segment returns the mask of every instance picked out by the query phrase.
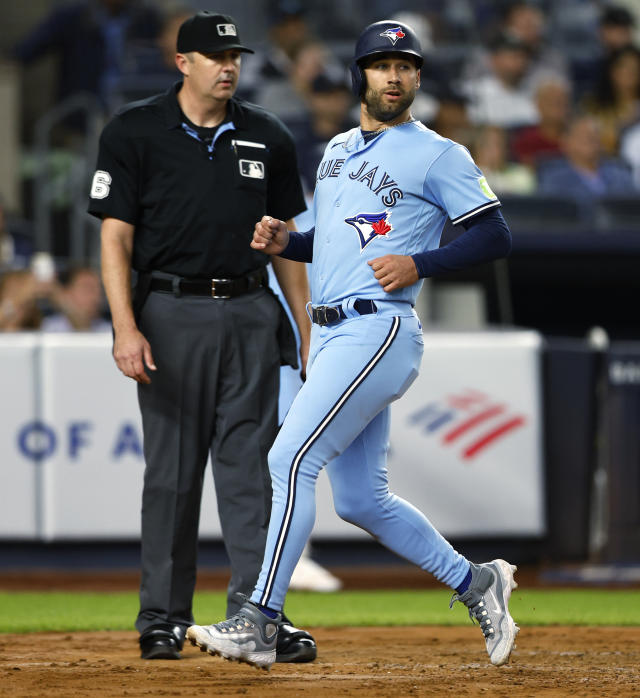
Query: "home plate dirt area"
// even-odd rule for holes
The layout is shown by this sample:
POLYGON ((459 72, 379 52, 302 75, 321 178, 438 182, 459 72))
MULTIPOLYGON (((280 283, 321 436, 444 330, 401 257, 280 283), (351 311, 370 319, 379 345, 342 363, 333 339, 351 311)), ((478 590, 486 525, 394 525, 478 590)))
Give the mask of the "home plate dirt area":
POLYGON ((497 668, 489 664, 479 628, 473 626, 458 628, 424 626, 397 628, 310 628, 320 646, 317 660, 309 664, 275 664, 269 672, 213 657, 187 644, 181 660, 139 660, 136 632, 0 634, 0 695, 16 697, 147 696, 253 696, 264 698, 358 696, 510 696, 599 696, 640 696, 640 628, 570 628, 564 627, 522 628, 509 665, 497 668))
MULTIPOLYGON (((187 643, 179 660, 140 660, 136 632, 93 632, 0 634, 0 696, 53 698, 148 696, 252 696, 258 698, 331 698, 346 696, 391 698, 409 696, 479 696, 514 698, 525 696, 640 698, 640 627, 521 627, 509 665, 495 668, 489 663, 480 629, 470 623, 464 627, 351 627, 309 628, 318 642, 318 660, 309 664, 275 664, 269 672, 208 655, 187 643)), ((137 572, 77 572, 4 572, 0 577, 0 587, 6 590, 53 590, 116 591, 137 589, 137 572)), ((360 568, 356 571, 344 568, 338 571, 346 589, 379 588, 418 588, 425 585, 424 575, 412 574, 405 568, 360 568)), ((228 571, 199 572, 198 589, 225 589, 228 571)), ((517 572, 521 588, 540 586, 537 569, 524 567, 517 572)))

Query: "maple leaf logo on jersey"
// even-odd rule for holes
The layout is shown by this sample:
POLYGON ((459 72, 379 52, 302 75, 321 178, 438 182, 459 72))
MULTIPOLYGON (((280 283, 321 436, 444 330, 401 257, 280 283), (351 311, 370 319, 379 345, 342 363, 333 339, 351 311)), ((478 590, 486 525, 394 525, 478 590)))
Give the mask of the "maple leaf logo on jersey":
POLYGON ((358 214, 350 218, 345 219, 345 222, 354 227, 357 231, 360 239, 361 251, 371 242, 378 237, 387 237, 389 232, 394 230, 389 221, 391 214, 388 209, 380 213, 368 214, 369 213, 358 214))
POLYGON ((406 35, 402 30, 400 26, 395 28, 390 28, 381 33, 380 36, 388 38, 394 46, 398 40, 405 37, 406 35))

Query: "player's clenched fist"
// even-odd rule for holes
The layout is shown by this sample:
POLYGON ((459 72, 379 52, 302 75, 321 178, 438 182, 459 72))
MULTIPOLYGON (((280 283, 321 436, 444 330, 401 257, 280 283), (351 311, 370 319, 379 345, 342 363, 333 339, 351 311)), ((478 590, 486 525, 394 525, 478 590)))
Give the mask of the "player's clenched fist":
POLYGON ((289 242, 289 234, 284 222, 269 216, 264 216, 255 226, 253 238, 250 244, 252 248, 262 251, 268 254, 279 254, 286 248, 289 242))

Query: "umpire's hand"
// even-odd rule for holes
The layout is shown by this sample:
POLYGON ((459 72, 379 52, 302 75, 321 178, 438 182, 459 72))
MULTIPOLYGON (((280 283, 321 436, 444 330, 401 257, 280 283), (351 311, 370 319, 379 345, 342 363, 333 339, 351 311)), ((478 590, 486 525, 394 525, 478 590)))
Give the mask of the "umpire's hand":
POLYGON ((145 366, 152 371, 157 370, 152 356, 150 344, 139 330, 135 329, 120 330, 116 333, 114 341, 113 354, 116 364, 123 374, 142 384, 151 384, 151 379, 145 370, 145 366))
POLYGON ((265 215, 255 226, 253 237, 250 246, 254 249, 273 255, 280 254, 287 246, 289 242, 289 233, 284 222, 265 215))

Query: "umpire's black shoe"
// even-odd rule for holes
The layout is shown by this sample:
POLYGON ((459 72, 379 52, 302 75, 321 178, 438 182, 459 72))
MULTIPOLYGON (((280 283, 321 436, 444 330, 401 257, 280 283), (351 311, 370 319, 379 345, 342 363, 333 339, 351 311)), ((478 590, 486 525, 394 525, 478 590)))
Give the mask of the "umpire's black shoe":
POLYGON ((142 633, 139 639, 142 659, 180 659, 180 653, 184 640, 184 631, 180 627, 167 624, 161 624, 149 628, 142 633))
POLYGON ((317 647, 314 638, 306 631, 294 627, 289 619, 283 613, 283 618, 278 627, 278 632, 276 646, 276 662, 289 663, 295 663, 310 662, 316 659, 317 653, 317 647))

